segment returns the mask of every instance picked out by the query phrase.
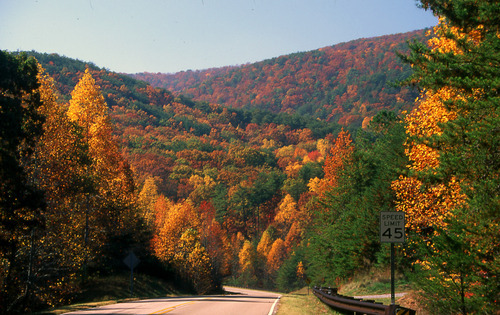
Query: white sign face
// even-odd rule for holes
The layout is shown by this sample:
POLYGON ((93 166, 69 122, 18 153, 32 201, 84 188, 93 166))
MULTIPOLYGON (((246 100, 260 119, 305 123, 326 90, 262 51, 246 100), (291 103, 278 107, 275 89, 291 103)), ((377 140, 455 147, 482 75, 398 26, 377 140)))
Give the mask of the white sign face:
POLYGON ((380 241, 383 243, 404 243, 405 239, 405 212, 380 212, 380 241))

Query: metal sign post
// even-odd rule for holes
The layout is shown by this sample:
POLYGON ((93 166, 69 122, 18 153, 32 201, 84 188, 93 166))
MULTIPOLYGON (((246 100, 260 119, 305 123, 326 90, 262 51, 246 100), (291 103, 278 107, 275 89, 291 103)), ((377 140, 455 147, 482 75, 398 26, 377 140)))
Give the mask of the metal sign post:
POLYGON ((135 254, 134 254, 132 250, 125 258, 123 261, 131 270, 130 279, 130 295, 132 298, 133 292, 133 272, 134 268, 138 265, 140 261, 135 254))
POLYGON ((391 243, 391 304, 394 305, 395 303, 395 274, 395 258, 394 243, 404 243, 405 239, 405 212, 380 212, 380 241, 383 243, 391 243))

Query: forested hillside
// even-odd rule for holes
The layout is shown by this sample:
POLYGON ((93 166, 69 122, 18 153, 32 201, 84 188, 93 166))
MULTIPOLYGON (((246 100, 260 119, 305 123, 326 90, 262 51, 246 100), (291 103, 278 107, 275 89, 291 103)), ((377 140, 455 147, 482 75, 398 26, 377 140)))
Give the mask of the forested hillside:
MULTIPOLYGON (((132 172, 135 195, 126 208, 137 221, 116 231, 123 236, 133 234, 140 228, 139 238, 120 243, 110 230, 110 239, 96 237, 94 229, 88 229, 89 237, 97 241, 96 248, 114 248, 114 256, 108 257, 108 266, 118 269, 126 246, 134 246, 141 257, 154 257, 170 268, 185 285, 200 293, 209 292, 219 287, 223 279, 237 284, 286 290, 299 285, 307 276, 318 283, 322 281, 333 282, 337 277, 350 275, 359 267, 385 260, 374 229, 369 231, 357 224, 375 226, 378 209, 389 207, 391 198, 390 181, 406 163, 401 143, 404 139, 401 126, 395 114, 386 111, 374 117, 373 126, 363 131, 354 129, 342 131, 339 125, 295 114, 275 113, 260 109, 229 109, 217 104, 193 101, 128 77, 63 57, 31 52, 55 80, 54 93, 59 94, 58 106, 70 116, 76 113, 69 110, 76 95, 74 91, 82 77, 92 76, 107 106, 114 139, 132 172), (301 246, 302 242, 310 238, 309 233, 318 237, 329 230, 321 228, 325 222, 332 222, 331 212, 324 212, 322 202, 330 188, 337 185, 344 160, 354 152, 351 133, 357 137, 359 148, 355 156, 357 188, 350 191, 352 203, 345 208, 344 215, 357 217, 357 211, 366 211, 366 215, 347 233, 361 233, 355 243, 342 249, 365 254, 352 259, 349 265, 338 265, 336 271, 325 278, 324 267, 305 272, 313 261, 323 261, 312 240, 311 247, 301 246), (390 163, 384 160, 388 151, 395 155, 390 163), (302 277, 295 272, 299 265, 304 269, 302 277), (149 234, 151 247, 144 245, 144 240, 149 234), (368 199, 372 194, 377 194, 377 201, 368 199), (375 174, 385 174, 380 180, 375 174)), ((76 217, 77 226, 84 224, 85 214, 76 217)), ((91 264, 98 270, 104 268, 98 259, 91 264)), ((91 223, 103 220, 89 212, 91 223)))
MULTIPOLYGON (((169 91, 158 88, 153 88, 144 82, 133 79, 125 75, 113 73, 90 65, 90 70, 101 89, 110 111, 110 115, 114 125, 114 134, 119 137, 124 151, 129 157, 129 161, 139 170, 136 175, 140 177, 139 186, 143 182, 144 176, 151 175, 158 177, 161 192, 174 199, 186 197, 190 192, 183 190, 178 192, 179 178, 172 180, 170 174, 178 158, 176 154, 181 151, 194 151, 209 153, 228 151, 228 146, 237 147, 241 149, 267 147, 264 151, 291 145, 296 145, 303 141, 331 137, 340 131, 341 126, 294 114, 276 114, 269 111, 256 109, 229 109, 219 105, 206 102, 195 102, 183 96, 174 97, 169 91)), ((40 61, 50 75, 54 77, 56 86, 63 98, 68 98, 69 92, 73 89, 87 65, 83 62, 55 55, 30 53, 40 61)), ((261 164, 275 165, 276 161, 262 159, 253 162, 254 166, 261 164)), ((213 159, 205 156, 205 163, 199 162, 199 167, 213 159)), ((235 163, 229 158, 225 158, 227 163, 235 163)), ((187 153, 181 154, 184 158, 189 157, 187 153)), ((251 160, 249 156, 243 164, 251 160)), ((190 158, 202 158, 195 155, 190 158)))
POLYGON ((0 51, 0 252, 0 313, 10 314, 26 312, 70 301, 91 278, 123 272, 123 258, 131 249, 140 257, 142 271, 175 280, 176 284, 199 294, 217 291, 225 283, 288 291, 310 282, 317 285, 340 286, 356 273, 389 266, 389 246, 379 239, 379 212, 396 210, 406 212, 406 243, 396 248, 397 265, 422 293, 419 300, 435 314, 491 314, 498 310, 499 205, 498 110, 500 43, 497 6, 486 1, 441 0, 420 2, 444 18, 423 42, 421 32, 359 40, 315 51, 284 56, 256 64, 171 75, 145 74, 152 79, 189 77, 188 81, 177 80, 181 93, 150 86, 146 82, 54 54, 14 54, 0 51), (392 87, 387 83, 401 78, 422 89, 418 98, 406 89, 392 87), (403 59, 405 67, 393 54, 409 38, 418 38, 403 59))
MULTIPOLYGON (((308 179, 323 176, 321 164, 340 127, 336 124, 323 122, 294 115, 276 114, 261 110, 235 110, 204 102, 195 102, 181 96, 175 97, 168 91, 152 87, 143 82, 65 57, 31 52, 49 75, 39 74, 44 89, 32 91, 42 95, 45 134, 38 140, 37 159, 28 159, 23 163, 30 182, 34 182, 48 202, 49 211, 40 210, 41 220, 47 224, 36 225, 36 234, 12 235, 12 253, 17 253, 17 247, 32 239, 32 250, 48 252, 37 256, 37 266, 44 266, 50 259, 49 251, 59 251, 62 255, 49 263, 58 267, 45 274, 47 286, 29 287, 29 295, 23 288, 23 275, 32 267, 28 247, 18 247, 23 252, 10 260, 20 268, 8 271, 20 281, 8 282, 9 294, 2 296, 9 303, 4 310, 19 308, 31 309, 47 303, 53 305, 64 301, 77 291, 83 277, 97 273, 104 274, 119 270, 126 251, 133 247, 147 268, 153 259, 160 260, 164 269, 172 271, 184 286, 200 293, 216 290, 225 276, 238 279, 245 269, 240 266, 256 261, 254 256, 243 257, 240 253, 251 242, 256 242, 265 230, 273 229, 276 214, 294 198, 298 201, 307 188, 308 179), (50 287, 62 281, 66 288, 51 292, 50 287), (63 242, 57 240, 58 234, 67 235, 63 242), (88 115, 83 113, 97 105, 94 112, 88 115), (59 246, 67 246, 65 251, 58 250, 59 246), (85 123, 91 116, 94 122, 85 123), (18 301, 16 294, 24 296, 18 301), (81 126, 74 125, 82 119, 81 126)), ((268 242, 282 241, 272 256, 274 274, 297 242, 299 230, 287 219, 279 230, 268 235, 268 242)), ((270 279, 264 283, 250 282, 256 285, 273 286, 274 280, 270 279)), ((255 279, 258 273, 247 271, 249 279, 255 279)))
POLYGON ((414 100, 417 95, 414 91, 396 86, 396 82, 410 76, 410 65, 404 65, 397 56, 397 52, 404 53, 408 51, 408 41, 423 41, 425 31, 415 31, 408 33, 356 40, 307 52, 296 53, 246 65, 195 71, 187 71, 174 74, 148 73, 139 73, 132 76, 147 81, 157 87, 162 87, 191 97, 195 100, 217 103, 234 108, 256 108, 265 109, 275 112, 297 113, 345 125, 356 125, 360 127, 365 117, 371 118, 380 110, 393 110, 398 111, 411 109, 414 100))
POLYGON ((217 104, 193 101, 128 77, 91 66, 86 67, 85 63, 54 55, 32 53, 55 79, 61 105, 75 97, 71 92, 86 70, 94 78, 107 104, 115 138, 133 173, 137 199, 133 209, 151 235, 151 247, 139 249, 138 253, 152 255, 174 270, 187 286, 200 293, 208 292, 218 287, 223 279, 237 284, 258 287, 288 289, 299 285, 307 277, 318 283, 325 281, 331 283, 354 273, 357 268, 387 260, 377 240, 376 222, 379 209, 390 209, 393 196, 389 185, 407 162, 403 150, 404 133, 400 121, 393 112, 381 112, 374 119, 371 127, 364 130, 342 130, 338 124, 321 121, 296 114, 274 113, 260 109, 229 109, 217 104), (332 271, 325 269, 323 253, 333 254, 316 247, 334 230, 343 240, 348 233, 354 243, 334 245, 341 255, 359 254, 352 257, 348 265, 338 263, 332 271), (342 213, 325 210, 324 202, 333 202, 329 190, 344 183, 341 176, 347 159, 353 162, 348 182, 354 186, 345 191, 342 213), (351 222, 351 230, 335 224, 351 222), (305 268, 301 277, 296 274, 298 266, 305 268), (340 215, 352 218, 347 222, 336 218, 340 215), (351 133, 358 139, 355 147, 351 133), (302 246, 307 239, 310 247, 302 246), (386 154, 393 157, 386 161, 386 154))

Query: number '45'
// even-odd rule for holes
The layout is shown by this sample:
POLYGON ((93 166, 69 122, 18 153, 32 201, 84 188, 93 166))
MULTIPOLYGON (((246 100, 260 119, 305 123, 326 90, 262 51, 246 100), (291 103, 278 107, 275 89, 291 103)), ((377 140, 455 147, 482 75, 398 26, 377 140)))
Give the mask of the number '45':
POLYGON ((401 228, 394 228, 394 234, 393 236, 392 229, 393 228, 387 228, 382 235, 383 236, 390 238, 400 239, 403 238, 403 229, 401 228))

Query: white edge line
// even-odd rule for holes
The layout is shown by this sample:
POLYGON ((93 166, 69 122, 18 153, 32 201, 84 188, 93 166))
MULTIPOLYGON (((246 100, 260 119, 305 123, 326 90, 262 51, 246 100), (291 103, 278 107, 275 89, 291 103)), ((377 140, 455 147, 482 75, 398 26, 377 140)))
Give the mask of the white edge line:
POLYGON ((268 315, 272 315, 274 312, 274 310, 277 304, 281 297, 281 294, 280 297, 279 295, 273 304, 268 314, 268 315))

